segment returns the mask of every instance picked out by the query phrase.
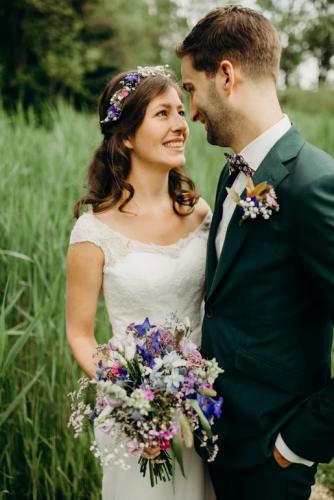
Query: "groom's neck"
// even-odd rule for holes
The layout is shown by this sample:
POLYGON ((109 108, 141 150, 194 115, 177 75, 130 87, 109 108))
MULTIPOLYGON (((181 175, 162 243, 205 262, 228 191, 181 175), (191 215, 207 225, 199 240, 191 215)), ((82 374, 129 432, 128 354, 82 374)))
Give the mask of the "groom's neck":
POLYGON ((259 136, 278 122, 282 118, 283 114, 278 99, 276 89, 272 86, 251 85, 246 87, 239 100, 239 111, 238 109, 239 118, 233 141, 232 148, 237 154, 259 136))

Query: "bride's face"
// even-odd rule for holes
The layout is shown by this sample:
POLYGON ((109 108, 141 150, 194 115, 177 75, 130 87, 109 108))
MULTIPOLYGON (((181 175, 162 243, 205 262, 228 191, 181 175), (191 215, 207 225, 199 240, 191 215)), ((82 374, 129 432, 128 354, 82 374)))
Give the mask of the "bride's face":
POLYGON ((138 164, 156 167, 162 167, 169 170, 176 167, 182 167, 185 162, 185 144, 188 138, 189 133, 189 129, 185 119, 184 106, 175 88, 171 86, 166 92, 152 99, 147 107, 144 119, 136 131, 133 137, 125 141, 125 144, 130 150, 132 164, 138 164))

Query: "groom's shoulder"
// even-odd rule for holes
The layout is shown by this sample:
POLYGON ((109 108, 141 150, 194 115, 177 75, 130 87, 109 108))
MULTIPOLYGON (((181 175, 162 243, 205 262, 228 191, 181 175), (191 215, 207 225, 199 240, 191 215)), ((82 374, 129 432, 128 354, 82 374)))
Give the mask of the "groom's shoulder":
POLYGON ((324 151, 312 144, 305 141, 291 165, 291 172, 295 184, 303 184, 315 181, 325 176, 334 176, 334 158, 324 151))

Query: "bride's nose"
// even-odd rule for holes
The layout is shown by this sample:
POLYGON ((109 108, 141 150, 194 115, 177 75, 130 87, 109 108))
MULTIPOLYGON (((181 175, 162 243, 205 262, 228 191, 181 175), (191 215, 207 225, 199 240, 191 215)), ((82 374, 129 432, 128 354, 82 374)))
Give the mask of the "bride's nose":
POLYGON ((185 132, 188 128, 185 118, 178 113, 177 114, 173 119, 171 126, 172 131, 178 131, 185 132))

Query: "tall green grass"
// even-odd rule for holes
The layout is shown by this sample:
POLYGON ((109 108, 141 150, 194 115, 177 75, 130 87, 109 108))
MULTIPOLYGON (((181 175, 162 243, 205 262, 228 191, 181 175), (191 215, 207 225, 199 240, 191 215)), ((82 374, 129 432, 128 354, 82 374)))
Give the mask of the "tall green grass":
MULTIPOLYGON (((1 189, 0 232, 0 287, 2 295, 0 317, 0 498, 31 499, 98 499, 100 489, 100 468, 89 452, 88 437, 76 441, 67 426, 69 407, 66 395, 73 388, 80 373, 74 362, 66 341, 64 325, 64 300, 65 258, 69 235, 73 223, 72 206, 82 193, 87 166, 93 151, 100 141, 96 117, 87 114, 75 112, 70 106, 61 103, 48 111, 45 126, 39 126, 33 113, 26 115, 20 112, 10 117, 0 110, 0 167, 1 189)), ((224 161, 223 150, 207 145, 202 127, 195 124, 192 128, 188 152, 188 170, 206 199, 213 204, 217 179, 224 161)), ((291 117, 308 139, 334 155, 334 123, 327 114, 309 115, 300 113, 291 113, 291 117)), ((98 340, 107 339, 110 329, 102 304, 99 309, 96 329, 98 340)))

